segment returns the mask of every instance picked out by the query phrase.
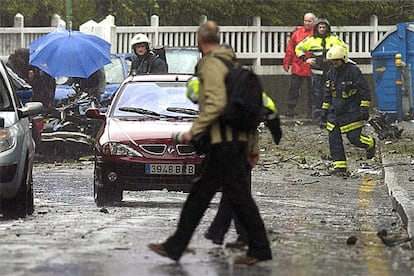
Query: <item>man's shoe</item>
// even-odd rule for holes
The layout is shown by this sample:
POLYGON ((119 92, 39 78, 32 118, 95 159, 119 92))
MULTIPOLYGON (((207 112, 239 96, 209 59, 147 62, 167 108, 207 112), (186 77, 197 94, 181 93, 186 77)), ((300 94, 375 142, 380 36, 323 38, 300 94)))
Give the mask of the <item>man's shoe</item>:
POLYGON ((220 238, 211 233, 207 231, 207 232, 204 233, 204 237, 207 239, 211 240, 212 242, 213 243, 219 245, 223 245, 223 238, 220 238))
POLYGON ((226 243, 225 247, 227 248, 240 249, 245 248, 243 247, 247 246, 247 242, 241 240, 237 240, 233 242, 230 242, 226 243))
POLYGON ((371 159, 375 157, 376 149, 376 142, 374 138, 373 140, 374 142, 372 147, 368 148, 367 147, 366 153, 366 157, 367 159, 371 159))
POLYGON ((263 261, 259 259, 254 257, 246 256, 241 256, 243 257, 238 257, 234 262, 235 265, 252 265, 257 263, 261 261, 263 261))
POLYGON ((151 243, 147 245, 149 249, 150 249, 154 252, 162 256, 167 257, 175 261, 177 261, 179 260, 179 256, 178 258, 173 256, 169 254, 162 244, 159 244, 151 243))

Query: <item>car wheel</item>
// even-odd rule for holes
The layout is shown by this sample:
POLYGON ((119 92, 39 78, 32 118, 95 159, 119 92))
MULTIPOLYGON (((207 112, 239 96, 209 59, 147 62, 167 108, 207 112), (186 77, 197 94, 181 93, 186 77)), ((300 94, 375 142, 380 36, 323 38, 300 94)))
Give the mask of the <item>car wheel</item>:
POLYGON ((113 205, 114 203, 121 202, 122 200, 123 194, 123 190, 119 189, 109 188, 101 188, 94 184, 94 199, 97 206, 100 207, 104 206, 113 205))
POLYGON ((28 186, 26 182, 28 175, 28 162, 26 162, 23 177, 18 191, 15 197, 10 199, 3 199, 2 201, 3 217, 9 219, 20 218, 24 218, 28 211, 28 194, 29 190, 28 186))

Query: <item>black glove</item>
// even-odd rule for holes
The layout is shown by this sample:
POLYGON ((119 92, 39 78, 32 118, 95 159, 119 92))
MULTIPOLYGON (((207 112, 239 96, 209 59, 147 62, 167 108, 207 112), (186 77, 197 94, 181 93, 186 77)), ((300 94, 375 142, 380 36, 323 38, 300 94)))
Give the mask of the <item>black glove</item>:
POLYGON ((319 127, 322 129, 326 128, 327 119, 328 115, 328 110, 322 110, 322 112, 319 119, 319 127))
POLYGON ((266 126, 270 131, 272 135, 274 143, 277 145, 278 145, 280 141, 282 136, 282 132, 280 124, 280 120, 279 116, 277 116, 273 119, 269 120, 268 119, 265 123, 266 126))
POLYGON ((369 118, 369 108, 365 107, 360 107, 360 112, 361 118, 362 120, 366 120, 366 122, 369 118))

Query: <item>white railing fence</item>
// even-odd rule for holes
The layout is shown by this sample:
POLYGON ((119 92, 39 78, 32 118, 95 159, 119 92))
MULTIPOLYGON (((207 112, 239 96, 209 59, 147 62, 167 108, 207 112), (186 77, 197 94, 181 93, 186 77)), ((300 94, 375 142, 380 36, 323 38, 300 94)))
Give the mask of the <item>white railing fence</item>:
MULTIPOLYGON (((262 26, 260 17, 254 17, 252 26, 220 26, 222 42, 230 44, 234 49, 238 57, 244 64, 252 66, 256 72, 263 75, 274 74, 285 74, 280 65, 284 55, 287 43, 295 26, 262 26)), ((101 22, 88 21, 80 27, 80 31, 97 34, 112 43, 111 51, 115 53, 131 52, 130 40, 137 33, 145 33, 151 40, 153 45, 157 46, 182 47, 197 45, 196 34, 198 26, 159 26, 159 19, 157 15, 151 16, 151 26, 114 26, 115 18, 109 15, 101 22)), ((371 64, 371 50, 374 46, 392 26, 378 26, 378 17, 372 16, 370 26, 332 26, 332 31, 338 34, 344 41, 348 43, 350 48, 349 57, 353 59, 359 59, 364 73, 372 73, 371 64)), ((32 28, 24 27, 24 17, 18 13, 15 18, 15 27, 0 27, 0 56, 4 59, 18 48, 27 48, 30 43, 45 34, 65 25, 57 14, 52 18, 51 27, 42 27, 32 28)))

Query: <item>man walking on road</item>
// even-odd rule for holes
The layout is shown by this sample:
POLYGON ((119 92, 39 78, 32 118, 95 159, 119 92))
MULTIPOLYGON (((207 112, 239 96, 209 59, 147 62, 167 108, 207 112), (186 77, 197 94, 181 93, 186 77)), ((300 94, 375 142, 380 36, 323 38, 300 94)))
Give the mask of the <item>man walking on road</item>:
POLYGON ((194 232, 217 190, 221 187, 223 194, 228 199, 240 222, 246 230, 248 235, 248 250, 246 256, 240 257, 235 260, 235 264, 251 265, 261 261, 273 259, 264 224, 256 204, 250 193, 248 180, 249 166, 257 164, 259 158, 258 139, 257 133, 235 132, 231 127, 221 124, 219 118, 227 103, 227 98, 225 80, 228 70, 227 66, 217 57, 223 58, 235 64, 235 57, 231 50, 220 46, 220 39, 219 28, 214 21, 208 21, 199 27, 197 39, 199 49, 202 53, 203 57, 196 66, 196 73, 200 80, 199 93, 199 116, 194 122, 190 130, 181 135, 182 142, 190 143, 194 136, 204 132, 209 133, 211 140, 211 145, 203 163, 202 173, 194 180, 192 188, 184 204, 176 231, 165 242, 158 244, 148 244, 148 248, 161 255, 178 261, 187 247, 194 232))
POLYGON ((310 65, 306 63, 295 54, 295 48, 297 44, 307 37, 312 35, 316 17, 313 13, 306 13, 304 16, 304 22, 303 26, 296 28, 296 29, 291 36, 285 51, 285 56, 283 60, 283 68, 287 73, 291 67, 291 74, 292 72, 290 87, 287 99, 287 111, 286 116, 291 117, 295 116, 294 110, 297 105, 301 95, 301 91, 304 81, 306 81, 308 94, 307 106, 308 108, 308 118, 311 118, 312 110, 311 75, 310 65))

